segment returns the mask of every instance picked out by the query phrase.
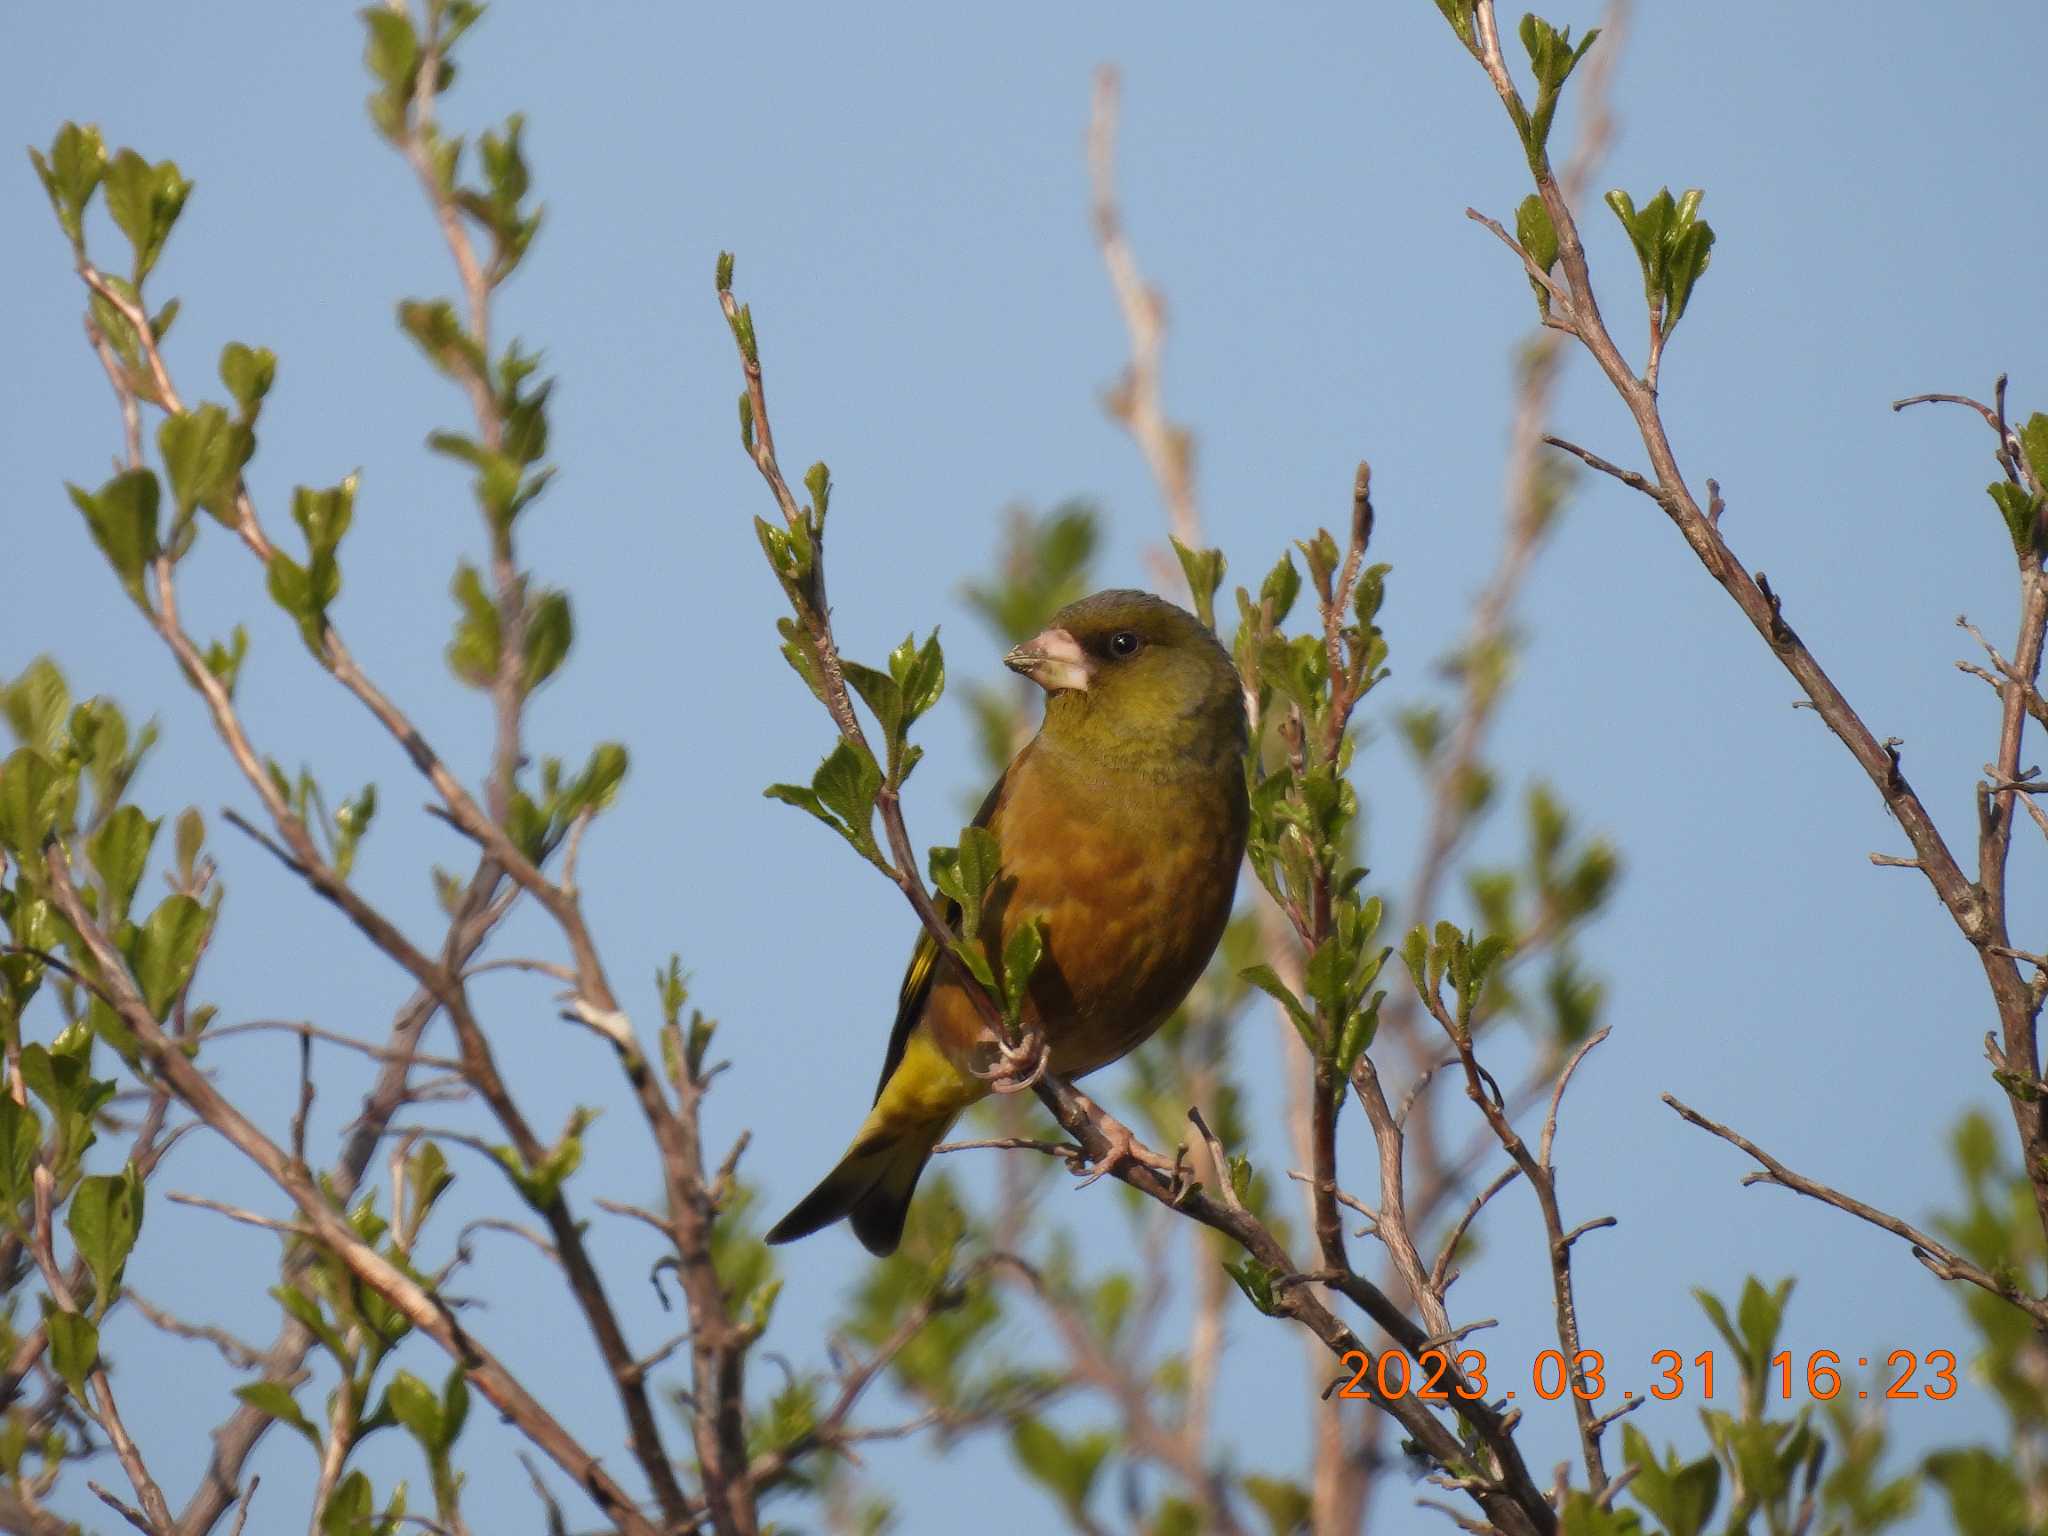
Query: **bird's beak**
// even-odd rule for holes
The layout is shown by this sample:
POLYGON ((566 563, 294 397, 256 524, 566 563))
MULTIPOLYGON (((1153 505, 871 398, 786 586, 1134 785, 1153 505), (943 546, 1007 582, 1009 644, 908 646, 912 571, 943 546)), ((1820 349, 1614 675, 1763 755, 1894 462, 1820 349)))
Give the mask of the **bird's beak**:
POLYGON ((1007 653, 1003 659, 1008 668, 1031 679, 1049 693, 1088 690, 1093 669, 1091 659, 1071 633, 1063 628, 1049 628, 1007 653))

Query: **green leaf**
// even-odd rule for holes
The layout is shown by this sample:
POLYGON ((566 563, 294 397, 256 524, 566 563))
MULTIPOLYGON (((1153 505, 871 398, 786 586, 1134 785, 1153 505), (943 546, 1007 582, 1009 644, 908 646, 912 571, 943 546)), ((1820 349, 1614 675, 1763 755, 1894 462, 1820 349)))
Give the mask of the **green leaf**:
POLYGON ((144 1210, 142 1177, 132 1161, 118 1175, 92 1175, 79 1181, 71 1201, 66 1223, 77 1250, 90 1267, 94 1277, 96 1309, 103 1317, 119 1289, 127 1258, 141 1229, 144 1210))
POLYGON ((890 673, 900 692, 905 726, 925 714, 937 703, 943 692, 946 680, 943 656, 936 626, 922 646, 914 645, 914 635, 908 636, 889 656, 890 673))
POLYGON ((332 857, 335 873, 345 881, 351 872, 355 855, 363 838, 374 821, 377 807, 377 792, 374 784, 368 784, 355 796, 342 802, 335 810, 332 857))
POLYGON ((1340 936, 1332 934, 1316 947, 1305 969, 1304 982, 1308 995, 1315 1000, 1325 1018, 1336 1019, 1343 1017, 1347 1010, 1349 985, 1354 958, 1340 936))
MULTIPOLYGON (((1663 325, 1667 337, 1685 311, 1694 287, 1708 266, 1715 236, 1712 226, 1703 220, 1689 221, 1687 226, 1671 238, 1667 277, 1667 309, 1663 325)), ((1687 198, 1696 200, 1699 193, 1690 191, 1687 198)))
POLYGON ((1012 1449, 1028 1474, 1052 1491, 1064 1508, 1077 1517, 1081 1514, 1113 1441, 1107 1433, 1095 1430, 1068 1438, 1036 1417, 1018 1418, 1012 1429, 1012 1449))
POLYGON ((93 866, 106 884, 109 905, 102 918, 114 927, 125 920, 136 888, 142 876, 160 821, 152 820, 131 804, 118 807, 92 836, 87 847, 93 866))
POLYGON ((62 751, 72 713, 70 694, 61 671, 46 654, 33 659, 12 682, 0 687, 0 709, 19 744, 53 754, 62 751))
POLYGON ((959 845, 959 865, 963 886, 983 899, 1000 873, 1000 847, 996 834, 986 827, 972 826, 963 829, 959 845))
POLYGON ((901 739, 904 722, 904 703, 901 689, 895 677, 851 660, 842 660, 842 671, 848 682, 875 716, 893 753, 901 739))
POLYGON ((595 1117, 595 1112, 580 1108, 572 1113, 562 1136, 546 1153, 537 1167, 528 1167, 513 1148, 501 1145, 491 1148, 492 1154, 510 1176, 524 1198, 535 1210, 544 1211, 556 1203, 562 1185, 579 1168, 583 1154, 582 1133, 595 1117))
POLYGON ((319 609, 313 598, 312 586, 307 569, 282 551, 274 549, 266 569, 266 587, 273 600, 299 623, 303 634, 308 626, 317 624, 319 609))
POLYGON ((1471 998, 1475 1003, 1482 994, 1486 982, 1500 962, 1510 954, 1513 948, 1513 941, 1503 934, 1487 934, 1470 948, 1467 973, 1471 998))
POLYGON ((1944 1491, 1957 1536, 2006 1536, 2029 1529, 2030 1522, 2026 1489, 2005 1458, 1984 1447, 1937 1451, 1924 1461, 1926 1474, 1944 1491))
POLYGON ((1427 930, 1419 924, 1410 930, 1404 939, 1402 947, 1403 959, 1417 987, 1422 989, 1427 983, 1429 944, 1427 930))
POLYGON ((1312 1019, 1300 1000, 1269 964, 1259 964, 1240 970, 1240 978, 1265 992, 1283 1007, 1307 1047, 1314 1054, 1319 1048, 1312 1019))
POLYGON ((431 1459, 444 1450, 442 1413, 439 1397, 427 1384, 409 1371, 399 1370, 387 1388, 385 1400, 394 1418, 411 1433, 431 1459))
POLYGON ((380 1528, 373 1525, 375 1514, 374 1493, 366 1474, 360 1470, 352 1470, 334 1487, 320 1513, 319 1530, 322 1536, 381 1536, 380 1528))
POLYGON ((1191 549, 1172 536, 1169 540, 1178 559, 1191 593, 1197 615, 1208 628, 1215 629, 1214 597, 1224 578, 1226 561, 1221 549, 1191 549))
POLYGON ((1525 14, 1518 33, 1530 57, 1532 69, 1541 87, 1554 91, 1563 84, 1599 35, 1598 29, 1591 30, 1575 49, 1571 45, 1569 27, 1560 30, 1533 14, 1525 14))
POLYGON ((1474 0, 1436 0, 1437 6, 1461 42, 1470 50, 1476 50, 1477 46, 1473 18, 1474 0))
POLYGON ((928 866, 935 886, 961 908, 957 931, 970 941, 981 931, 983 902, 999 873, 1000 859, 996 836, 985 827, 971 826, 963 829, 958 848, 935 847, 930 850, 928 866))
POLYGON ((573 640, 573 626, 570 600, 565 592, 550 589, 541 595, 527 616, 525 630, 523 687, 530 693, 554 674, 567 656, 573 640))
POLYGON ((292 515, 304 534, 308 548, 308 562, 303 566, 280 550, 274 551, 267 567, 267 587, 273 599, 298 621, 303 642, 316 657, 323 657, 327 607, 340 595, 341 576, 335 553, 350 524, 357 477, 351 474, 335 487, 319 490, 303 486, 294 489, 292 515))
POLYGON ((450 1448, 459 1436, 466 1421, 470 1400, 466 1371, 458 1364, 452 1367, 444 1384, 441 1407, 442 1450, 450 1448))
POLYGON ((741 352, 748 364, 758 367, 758 345, 756 332, 749 305, 741 305, 731 316, 730 325, 741 352))
POLYGON ((1746 1278, 1737 1311, 1737 1322, 1749 1357, 1760 1375, 1774 1349, 1781 1326, 1785 1304, 1794 1283, 1789 1277, 1768 1291, 1753 1275, 1746 1278))
POLYGON ((2018 429, 2023 455, 2037 485, 2048 486, 2048 416, 2036 411, 2018 429))
POLYGON ((1295 566, 1291 555, 1283 555, 1263 581, 1260 592, 1261 605, 1270 604, 1272 623, 1276 627, 1284 622, 1298 596, 1301 586, 1301 577, 1295 566))
POLYGON ((1999 480, 1990 484, 1986 489, 1999 510, 2017 555, 2024 558, 2044 542, 2041 500, 2022 487, 2007 480, 1999 480))
POLYGON ((0 1208, 0 1219, 17 1232, 24 1230, 22 1211, 33 1195, 33 1176, 41 1145, 42 1124, 33 1107, 15 1102, 11 1095, 0 1094, 0 1208))
POLYGON ((406 300, 399 304, 397 314, 401 329, 414 340, 428 360, 438 369, 459 381, 488 379, 489 370, 481 349, 463 327, 452 304, 445 300, 426 301, 406 300))
POLYGON ((1295 541, 1309 569, 1310 578, 1319 592, 1327 595, 1333 575, 1338 567, 1340 552, 1334 539, 1327 529, 1319 529, 1312 539, 1295 541))
POLYGON ((274 1419, 298 1431, 318 1450, 322 1444, 322 1437, 297 1404, 290 1390, 279 1382, 266 1380, 243 1385, 234 1390, 234 1395, 243 1402, 274 1419))
POLYGON ((497 606, 485 591, 478 570, 467 562, 461 563, 450 585, 459 608, 454 636, 445 652, 450 667, 458 679, 477 688, 490 688, 495 678, 501 652, 501 636, 497 606))
POLYGON ((118 152, 105 171, 105 202, 116 223, 131 242, 134 252, 133 283, 140 285, 154 265, 193 186, 169 160, 153 166, 133 150, 124 148, 118 152))
POLYGON ((428 433, 427 444, 434 451, 479 469, 484 468, 489 453, 474 439, 463 434, 439 430, 428 433))
POLYGON ((44 1321, 52 1366, 83 1405, 92 1409, 85 1382, 99 1361, 99 1337, 96 1327, 81 1314, 59 1310, 44 1296, 44 1321))
POLYGON ((252 421, 275 380, 277 361, 274 352, 267 348, 252 348, 240 342, 229 342, 223 349, 219 362, 219 373, 223 383, 239 404, 244 422, 252 421))
POLYGON ((67 122, 58 130, 47 157, 33 147, 28 152, 63 231, 74 248, 83 248, 82 215, 105 174, 106 153, 99 129, 94 124, 83 127, 67 122))
POLYGON ((97 1137, 92 1123, 99 1110, 115 1095, 116 1084, 92 1077, 90 1069, 91 1030, 79 1024, 63 1032, 51 1048, 35 1042, 22 1046, 20 1065, 22 1080, 53 1114, 58 1135, 52 1159, 53 1171, 60 1178, 67 1176, 97 1137))
POLYGON ((1666 1463, 1660 1464, 1646 1437, 1632 1425, 1623 1425, 1625 1463, 1637 1471, 1629 1490, 1631 1497, 1662 1524, 1666 1536, 1702 1536, 1718 1502, 1721 1468, 1711 1453, 1692 1463, 1681 1463, 1674 1451, 1666 1463))
POLYGON ((1642 1536, 1643 1528, 1639 1518, 1632 1510, 1620 1510, 1607 1508, 1586 1490, 1574 1489, 1567 1492, 1560 1526, 1561 1536, 1642 1536))
POLYGON ((383 6, 366 6, 359 14, 367 27, 364 61, 370 72, 395 93, 406 95, 411 93, 420 53, 420 45, 409 14, 383 6))
POLYGON ((174 297, 162 306, 148 322, 152 336, 161 344, 168 333, 181 309, 181 301, 174 297))
POLYGON ((516 789, 512 795, 506 826, 508 835, 529 861, 538 864, 545 855, 550 819, 528 794, 516 789))
POLYGON ((954 893, 962 908, 960 928, 964 938, 970 941, 980 932, 984 905, 1000 874, 1000 849, 996 835, 987 827, 972 826, 963 828, 957 853, 960 888, 954 893))
POLYGON ((206 668, 222 685, 232 700, 238 678, 240 667, 247 653, 248 643, 246 631, 239 623, 232 632, 230 643, 224 644, 219 641, 210 642, 201 659, 206 668))
POLYGON ((1624 189, 1612 189, 1605 196, 1605 200, 1623 227, 1637 255, 1644 277, 1647 296, 1654 299, 1656 295, 1654 266, 1655 254, 1638 229, 1639 216, 1631 196, 1624 189))
MULTIPOLYGON (((332 488, 320 489, 300 485, 293 489, 292 516, 304 534, 312 561, 316 565, 323 559, 334 555, 350 526, 358 477, 352 473, 332 488)), ((323 606, 339 591, 338 575, 332 590, 320 589, 320 600, 323 606)))
POLYGON ((583 771, 573 783, 564 800, 563 815, 572 817, 586 809, 599 813, 612 805, 629 767, 629 753, 621 743, 603 742, 595 747, 583 771))
POLYGON ((1564 83, 1600 34, 1593 28, 1574 49, 1568 28, 1560 30, 1533 14, 1526 14, 1518 31, 1538 83, 1537 101, 1524 126, 1518 117, 1530 166, 1540 174, 1547 164, 1547 140, 1564 83))
POLYGON ((956 941, 948 946, 951 953, 987 992, 993 995, 998 991, 997 979, 986 955, 978 943, 956 941))
MULTIPOLYGON (((1360 577, 1353 599, 1354 614, 1358 624, 1376 636, 1375 620, 1384 599, 1386 579, 1393 569, 1389 563, 1376 563, 1366 567, 1360 577)), ((1385 653, 1383 646, 1379 653, 1383 660, 1385 653)))
POLYGON ((165 417, 158 430, 158 442, 179 521, 187 519, 204 504, 224 526, 234 525, 233 487, 254 445, 247 429, 230 420, 224 408, 210 402, 190 411, 165 417))
POLYGON ((43 842, 62 820, 67 781, 41 752, 24 745, 0 764, 0 841, 25 859, 37 855, 43 842))
POLYGON ((1386 994, 1382 991, 1374 993, 1366 1006, 1352 1011, 1347 1017, 1338 1039, 1336 1062, 1340 1076, 1347 1079, 1375 1038, 1379 1017, 1379 1008, 1386 994))
MULTIPOLYGON (((344 1368, 348 1368, 350 1357, 349 1347, 343 1337, 325 1318, 317 1302, 297 1287, 274 1286, 268 1292, 288 1314, 302 1324, 344 1368)), ((270 1409, 265 1409, 276 1417, 283 1416, 270 1409)))
POLYGON ((1252 1305, 1264 1315, 1273 1316, 1278 1315, 1272 1288, 1274 1274, 1259 1261, 1247 1255, 1239 1261, 1223 1261, 1223 1266, 1252 1305))
POLYGON ((825 462, 818 461, 813 463, 804 475, 804 484, 811 497, 812 524, 815 530, 822 531, 829 503, 832 488, 829 469, 825 462))
MULTIPOLYGON (((1559 258, 1559 242, 1553 223, 1540 195, 1533 193, 1523 199, 1516 212, 1516 237, 1539 269, 1547 273, 1554 268, 1559 258)), ((1537 299, 1540 315, 1546 317, 1550 314, 1551 291, 1532 275, 1527 279, 1537 299)))
POLYGON ((823 762, 812 779, 812 788, 819 803, 836 818, 843 833, 856 849, 878 865, 883 863, 872 830, 875 794, 883 782, 882 774, 871 753, 842 738, 823 762))
POLYGON ((1464 934, 1448 921, 1438 921, 1430 941, 1428 983, 1431 990, 1435 991, 1449 971, 1454 990, 1461 991, 1470 950, 1464 934))
POLYGON ((1696 216, 1704 192, 1695 188, 1674 200, 1667 186, 1639 209, 1624 190, 1611 190, 1605 198, 1629 236, 1643 274, 1646 297, 1667 338, 1684 313, 1695 285, 1708 265, 1715 237, 1711 226, 1696 216))
POLYGON ((409 1219, 415 1228, 423 1220, 454 1180, 445 1154, 436 1142, 426 1141, 406 1162, 406 1184, 413 1213, 409 1219))
POLYGON ((116 476, 93 494, 75 485, 66 486, 74 503, 84 515, 93 538, 113 566, 125 589, 138 605, 148 609, 143 584, 143 572, 159 551, 157 520, 160 491, 154 472, 139 468, 116 476))
POLYGON ((160 1022, 166 1018, 176 998, 190 980, 211 924, 211 914, 190 896, 179 892, 165 899, 146 920, 135 939, 131 963, 149 1009, 160 1022))
POLYGON ((120 1055, 125 1064, 139 1073, 143 1066, 141 1045, 132 1031, 113 1007, 97 996, 89 1003, 84 1020, 85 1026, 93 1036, 104 1041, 120 1055))
POLYGON ((1041 919, 1034 918, 1018 924, 1006 941, 1003 956, 1005 1013, 1007 1022, 1015 1023, 1020 1016, 1030 981, 1044 955, 1045 941, 1041 919))

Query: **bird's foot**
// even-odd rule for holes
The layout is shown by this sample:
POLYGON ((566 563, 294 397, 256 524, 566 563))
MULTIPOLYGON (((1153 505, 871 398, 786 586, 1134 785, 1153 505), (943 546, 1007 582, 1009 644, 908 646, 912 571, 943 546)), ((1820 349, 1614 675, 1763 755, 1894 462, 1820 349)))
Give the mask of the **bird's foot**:
MULTIPOLYGON (((1181 1189, 1185 1173, 1184 1148, 1171 1161, 1140 1144, 1129 1129, 1113 1119, 1105 1117, 1099 1124, 1107 1145, 1101 1155, 1087 1159, 1085 1172, 1074 1188, 1084 1188, 1107 1175, 1115 1175, 1127 1166, 1143 1167, 1165 1178, 1177 1197, 1181 1189)), ((1083 1163, 1077 1159, 1073 1165, 1076 1173, 1083 1172, 1083 1163)))
POLYGON ((988 1065, 974 1067, 975 1075, 988 1083, 992 1092, 999 1094, 1013 1094, 1029 1090, 1045 1077, 1050 1065, 1050 1052, 1044 1037, 1037 1029, 1027 1025, 1022 1028, 1020 1039, 1013 1044, 999 1039, 986 1042, 991 1058, 988 1065))

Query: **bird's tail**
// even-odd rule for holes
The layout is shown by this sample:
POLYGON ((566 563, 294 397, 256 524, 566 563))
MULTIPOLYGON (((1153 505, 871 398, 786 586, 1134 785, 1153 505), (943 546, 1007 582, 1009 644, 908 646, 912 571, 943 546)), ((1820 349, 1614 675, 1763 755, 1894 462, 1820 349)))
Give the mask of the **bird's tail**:
POLYGON ((932 1151, 952 1123, 952 1114, 936 1120, 884 1123, 873 1115, 833 1170, 771 1229, 764 1239, 771 1244, 785 1243, 808 1235, 843 1218, 850 1218, 854 1233, 866 1249, 879 1257, 893 1253, 899 1244, 913 1193, 932 1151))

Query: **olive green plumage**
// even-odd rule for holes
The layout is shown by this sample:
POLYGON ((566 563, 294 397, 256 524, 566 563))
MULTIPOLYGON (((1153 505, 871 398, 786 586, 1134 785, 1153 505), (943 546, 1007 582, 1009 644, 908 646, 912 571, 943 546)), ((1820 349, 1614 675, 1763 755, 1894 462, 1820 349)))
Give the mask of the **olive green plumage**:
MULTIPOLYGON (((1111 1063, 1150 1036, 1182 1001, 1215 950, 1231 910, 1247 824, 1244 771, 1246 724, 1241 683, 1226 651, 1194 615, 1148 593, 1113 589, 1072 604, 1005 662, 1048 690, 1043 725, 991 790, 977 817, 998 839, 1001 868, 985 907, 979 936, 994 965, 1016 924, 1042 919, 1047 948, 1028 990, 1024 1011, 1048 1042, 1051 1072, 1072 1078, 1111 1063)), ((982 1075, 993 1053, 980 1017, 951 967, 940 967, 931 937, 921 934, 906 975, 873 1109, 838 1166, 768 1233, 768 1242, 790 1241, 847 1216, 862 1243, 877 1255, 893 1252, 929 1152, 963 1110, 991 1090, 982 1075)))

